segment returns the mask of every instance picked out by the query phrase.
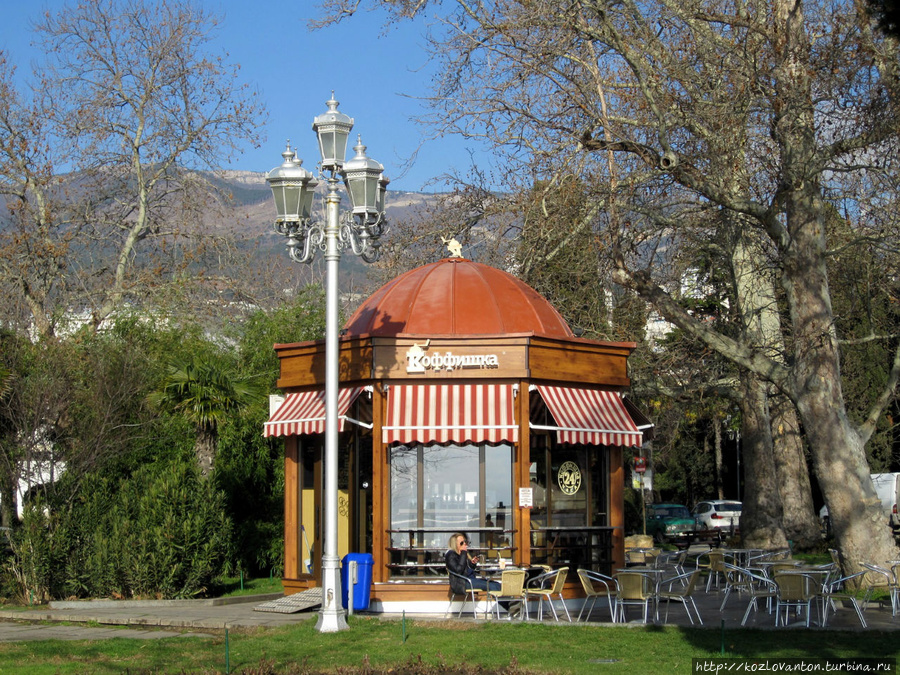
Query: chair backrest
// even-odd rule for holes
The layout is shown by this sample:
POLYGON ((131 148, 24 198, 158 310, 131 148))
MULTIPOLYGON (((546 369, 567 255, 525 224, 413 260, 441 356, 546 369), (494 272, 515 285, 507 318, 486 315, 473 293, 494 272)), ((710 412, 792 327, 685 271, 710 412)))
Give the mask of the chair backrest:
POLYGON ((729 563, 723 563, 723 570, 727 583, 733 587, 744 587, 749 585, 750 580, 745 573, 744 569, 729 563))
POLYGON ((839 565, 832 563, 823 564, 814 566, 813 575, 819 582, 823 589, 830 585, 830 579, 841 577, 841 571, 839 565))
POLYGON ((856 579, 867 574, 868 570, 860 570, 855 573, 842 577, 836 578, 837 575, 833 575, 827 579, 824 591, 828 594, 846 594, 855 597, 856 592, 856 588, 850 588, 846 582, 856 579))
POLYGON ((554 577, 552 586, 550 590, 551 595, 561 594, 568 574, 568 567, 562 567, 555 571, 556 576, 554 577))
POLYGON ((592 579, 589 575, 587 570, 579 569, 577 573, 583 589, 585 593, 588 597, 595 595, 597 591, 592 579))
POLYGON ((794 562, 781 562, 779 563, 775 563, 769 566, 769 571, 772 576, 780 572, 788 570, 796 569, 798 565, 794 562))
POLYGON ((866 586, 870 588, 875 587, 890 587, 892 580, 892 575, 891 571, 883 567, 871 563, 861 562, 861 567, 865 568, 867 572, 863 578, 866 586))
POLYGON ((659 586, 669 595, 674 595, 687 597, 693 593, 697 580, 700 576, 703 570, 699 568, 663 580, 659 582, 659 586), (676 588, 676 584, 685 584, 676 588))
POLYGON ((689 596, 692 594, 697 583, 697 582, 702 570, 696 569, 689 573, 688 579, 689 579, 687 586, 684 590, 684 595, 689 596))
POLYGON ((464 594, 470 592, 474 592, 474 585, 472 579, 448 570, 451 591, 455 594, 464 594))
POLYGON ((599 595, 606 595, 614 591, 616 584, 615 580, 599 573, 583 569, 579 569, 577 573, 581 582, 583 590, 588 597, 599 595))
POLYGON ((620 599, 627 600, 646 600, 649 596, 648 588, 649 582, 647 575, 637 572, 620 572, 617 576, 617 580, 619 588, 618 595, 620 599))
POLYGON ((782 572, 774 574, 774 580, 778 588, 779 595, 783 601, 808 601, 814 594, 813 590, 814 586, 812 579, 806 575, 798 573, 787 573, 782 572))
POLYGON ((838 549, 830 548, 828 550, 830 556, 832 560, 839 568, 843 567, 841 558, 842 557, 838 549))
POLYGON ((740 576, 741 581, 752 594, 770 594, 776 591, 777 587, 772 579, 761 575, 754 572, 749 569, 739 567, 729 563, 724 563, 725 571, 730 571, 740 576))
POLYGON ((625 552, 626 562, 632 564, 638 565, 642 565, 646 563, 647 558, 646 551, 642 550, 629 550, 625 552))
POLYGON ((710 570, 716 572, 724 572, 724 551, 714 549, 709 551, 707 555, 709 560, 710 570))
POLYGON ((522 595, 524 586, 527 576, 527 570, 504 570, 501 574, 501 584, 500 595, 506 597, 517 597, 522 595))

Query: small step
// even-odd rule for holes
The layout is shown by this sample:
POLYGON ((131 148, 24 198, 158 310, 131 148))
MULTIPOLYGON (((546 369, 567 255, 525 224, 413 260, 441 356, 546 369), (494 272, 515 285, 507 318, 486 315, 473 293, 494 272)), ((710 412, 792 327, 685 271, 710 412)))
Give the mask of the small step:
POLYGON ((290 595, 274 600, 262 603, 254 607, 254 611, 268 612, 290 614, 309 610, 321 606, 322 598, 322 587, 316 587, 294 594, 290 595))

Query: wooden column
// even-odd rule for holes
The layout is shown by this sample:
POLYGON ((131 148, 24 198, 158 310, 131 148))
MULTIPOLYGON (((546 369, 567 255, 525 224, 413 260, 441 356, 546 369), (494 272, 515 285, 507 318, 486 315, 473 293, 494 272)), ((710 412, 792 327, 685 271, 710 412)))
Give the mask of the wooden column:
POLYGON ((609 525, 615 528, 612 534, 612 550, 613 569, 625 567, 624 544, 624 474, 623 451, 620 446, 614 446, 609 448, 609 510, 610 516, 609 525))
POLYGON ((531 562, 531 555, 530 551, 531 539, 530 509, 521 508, 519 504, 519 487, 530 488, 530 399, 529 382, 525 380, 520 380, 516 410, 518 418, 519 432, 519 438, 514 457, 514 465, 513 502, 514 508, 513 520, 516 531, 516 550, 514 559, 517 564, 523 567, 528 567, 531 562))
POLYGON ((302 471, 299 454, 299 445, 297 436, 287 436, 284 441, 285 447, 284 472, 285 476, 284 515, 284 543, 285 547, 284 568, 284 580, 290 580, 300 579, 302 559, 300 528, 301 520, 301 481, 302 471))
POLYGON ((373 582, 387 582, 389 575, 387 565, 390 561, 389 547, 390 539, 386 531, 390 526, 390 471, 387 448, 383 441, 382 427, 385 415, 386 397, 383 385, 375 383, 373 387, 372 400, 373 421, 372 436, 372 510, 373 518, 372 545, 373 565, 372 576, 373 582))

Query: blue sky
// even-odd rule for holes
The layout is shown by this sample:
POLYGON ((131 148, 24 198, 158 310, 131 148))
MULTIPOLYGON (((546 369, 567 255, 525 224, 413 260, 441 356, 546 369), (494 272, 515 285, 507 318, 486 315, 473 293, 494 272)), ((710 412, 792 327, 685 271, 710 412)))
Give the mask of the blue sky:
MULTIPOLYGON (((240 63, 244 79, 258 87, 270 114, 261 149, 248 149, 230 168, 265 172, 280 164, 285 141, 289 138, 308 169, 319 157, 311 124, 314 117, 327 109, 325 104, 334 89, 341 110, 356 120, 349 145, 354 146, 357 132, 361 134, 369 156, 381 162, 392 181, 391 190, 439 191, 447 187, 430 181, 453 168, 464 172, 471 163, 469 151, 481 150, 463 139, 452 137, 426 141, 427 130, 413 122, 425 109, 413 98, 427 93, 433 69, 428 65, 423 45, 424 24, 404 24, 384 31, 381 12, 361 12, 337 26, 310 33, 306 21, 318 15, 314 0, 269 0, 263 3, 245 0, 200 0, 206 8, 224 17, 217 33, 216 47, 229 53, 231 62, 240 63), (402 168, 423 142, 412 167, 402 176, 402 168)), ((0 0, 0 46, 17 65, 19 75, 25 77, 40 54, 30 46, 29 22, 37 18, 44 9, 52 11, 65 4, 63 0, 0 0)))

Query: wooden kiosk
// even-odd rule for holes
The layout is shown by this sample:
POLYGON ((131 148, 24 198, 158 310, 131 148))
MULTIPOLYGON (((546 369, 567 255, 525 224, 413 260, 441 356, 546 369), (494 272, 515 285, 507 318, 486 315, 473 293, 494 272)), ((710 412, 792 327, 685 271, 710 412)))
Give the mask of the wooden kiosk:
MULTIPOLYGON (((462 258, 448 258, 405 273, 376 291, 347 322, 340 342, 340 391, 339 554, 370 553, 373 557, 371 611, 445 611, 449 595, 443 556, 451 533, 465 532, 475 550, 487 557, 505 557, 520 565, 569 566, 568 596, 580 595, 575 569, 588 568, 607 573, 623 564, 623 451, 641 446, 647 421, 620 393, 629 386, 627 359, 636 344, 578 339, 555 309, 527 285, 505 272, 462 258)), ((264 434, 285 438, 285 593, 292 594, 319 584, 324 412, 324 343, 276 344, 281 370, 278 384, 287 394, 276 403, 264 434)))

